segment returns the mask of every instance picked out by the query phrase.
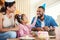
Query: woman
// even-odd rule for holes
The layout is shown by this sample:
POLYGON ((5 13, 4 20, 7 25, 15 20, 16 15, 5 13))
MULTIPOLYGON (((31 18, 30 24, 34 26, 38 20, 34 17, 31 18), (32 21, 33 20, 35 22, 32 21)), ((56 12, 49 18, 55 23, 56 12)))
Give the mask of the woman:
POLYGON ((14 20, 14 14, 13 14, 16 8, 15 5, 16 7, 15 2, 14 0, 5 0, 5 5, 3 10, 5 10, 5 15, 1 16, 0 17, 1 17, 0 20, 1 18, 0 23, 0 38, 16 38, 16 31, 20 29, 16 26, 18 25, 15 25, 14 20))

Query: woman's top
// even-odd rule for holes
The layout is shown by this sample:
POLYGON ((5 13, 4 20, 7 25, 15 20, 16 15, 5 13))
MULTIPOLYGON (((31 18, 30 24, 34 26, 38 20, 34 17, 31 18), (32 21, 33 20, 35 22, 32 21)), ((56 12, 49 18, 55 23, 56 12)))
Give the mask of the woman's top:
POLYGON ((9 28, 14 26, 14 17, 13 13, 9 14, 11 15, 11 18, 10 18, 6 15, 3 16, 3 26, 5 29, 5 27, 9 28))

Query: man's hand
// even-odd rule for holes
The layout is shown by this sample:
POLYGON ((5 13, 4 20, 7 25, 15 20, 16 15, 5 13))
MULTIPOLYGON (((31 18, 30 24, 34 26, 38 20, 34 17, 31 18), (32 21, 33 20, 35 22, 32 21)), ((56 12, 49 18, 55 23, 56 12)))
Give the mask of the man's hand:
POLYGON ((49 31, 51 29, 47 26, 46 26, 42 28, 46 31, 49 31))
POLYGON ((36 30, 39 31, 44 31, 44 29, 43 28, 37 27, 36 30))
POLYGON ((55 30, 55 28, 51 26, 50 25, 50 30, 55 30))

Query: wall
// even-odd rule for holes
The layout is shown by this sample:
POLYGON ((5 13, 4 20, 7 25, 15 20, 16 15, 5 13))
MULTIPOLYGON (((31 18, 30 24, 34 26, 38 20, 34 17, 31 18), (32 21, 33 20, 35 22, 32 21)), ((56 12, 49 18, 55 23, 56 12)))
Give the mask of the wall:
POLYGON ((16 2, 16 6, 18 11, 19 10, 21 14, 24 13, 28 15, 29 17, 30 9, 30 0, 15 0, 16 2))

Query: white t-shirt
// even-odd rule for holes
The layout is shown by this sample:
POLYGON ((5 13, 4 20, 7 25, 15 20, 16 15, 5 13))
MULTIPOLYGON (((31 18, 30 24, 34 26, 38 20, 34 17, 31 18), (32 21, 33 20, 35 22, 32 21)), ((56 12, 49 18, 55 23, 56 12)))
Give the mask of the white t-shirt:
POLYGON ((41 21, 41 27, 44 27, 45 25, 44 21, 45 20, 41 21))

